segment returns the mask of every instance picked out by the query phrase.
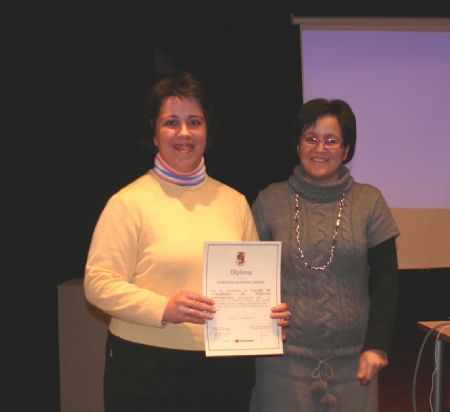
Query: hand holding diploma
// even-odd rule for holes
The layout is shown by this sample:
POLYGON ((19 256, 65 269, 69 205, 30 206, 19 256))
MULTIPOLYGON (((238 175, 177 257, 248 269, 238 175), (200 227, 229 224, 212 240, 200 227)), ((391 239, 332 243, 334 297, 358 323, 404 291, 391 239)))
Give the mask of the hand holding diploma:
POLYGON ((168 302, 162 318, 163 323, 166 322, 178 323, 187 322, 198 324, 204 324, 208 320, 213 319, 213 315, 216 311, 214 304, 214 300, 202 295, 192 292, 186 291, 182 291, 170 298, 168 302))
POLYGON ((288 309, 288 305, 285 303, 281 303, 271 308, 271 312, 270 317, 273 319, 278 319, 277 323, 282 329, 282 339, 285 340, 286 338, 286 333, 285 329, 289 327, 290 317, 291 319, 291 313, 288 309))

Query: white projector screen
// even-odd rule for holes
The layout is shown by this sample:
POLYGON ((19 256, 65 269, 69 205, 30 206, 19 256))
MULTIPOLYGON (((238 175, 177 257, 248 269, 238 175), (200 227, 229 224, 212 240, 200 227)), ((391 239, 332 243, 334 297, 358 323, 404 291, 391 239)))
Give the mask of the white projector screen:
POLYGON ((344 99, 350 104, 357 118, 357 141, 355 157, 348 165, 355 180, 373 184, 381 190, 391 207, 401 232, 397 242, 400 268, 433 268, 450 267, 450 19, 334 18, 294 18, 293 23, 300 26, 300 41, 303 102, 318 97, 344 99))

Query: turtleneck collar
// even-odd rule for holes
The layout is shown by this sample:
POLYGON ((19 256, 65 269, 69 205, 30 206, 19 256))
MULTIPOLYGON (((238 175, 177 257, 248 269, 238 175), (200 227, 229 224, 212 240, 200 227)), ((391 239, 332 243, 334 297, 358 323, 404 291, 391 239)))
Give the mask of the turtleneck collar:
POLYGON ((158 152, 155 158, 155 165, 152 171, 162 179, 174 184, 181 186, 185 186, 192 187, 197 186, 204 182, 206 178, 206 170, 204 161, 203 156, 200 163, 196 169, 191 172, 187 173, 182 173, 175 170, 168 165, 162 158, 159 152, 158 152))
POLYGON ((312 201, 323 202, 333 201, 339 198, 343 192, 348 192, 354 181, 350 174, 349 169, 344 166, 341 166, 339 179, 335 182, 331 183, 320 183, 308 177, 301 165, 297 165, 294 169, 293 173, 288 180, 289 185, 295 192, 300 194, 303 197, 312 201))

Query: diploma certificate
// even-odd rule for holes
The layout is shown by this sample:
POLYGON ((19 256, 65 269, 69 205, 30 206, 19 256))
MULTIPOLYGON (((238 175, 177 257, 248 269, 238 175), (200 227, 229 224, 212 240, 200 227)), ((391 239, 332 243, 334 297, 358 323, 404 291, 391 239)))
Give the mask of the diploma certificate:
POLYGON ((205 242, 203 281, 203 294, 213 299, 217 310, 213 319, 207 321, 204 328, 205 348, 206 356, 230 356, 283 354, 283 347, 281 327, 277 325, 277 320, 270 318, 270 308, 280 302, 281 241, 252 241, 250 242, 205 242))

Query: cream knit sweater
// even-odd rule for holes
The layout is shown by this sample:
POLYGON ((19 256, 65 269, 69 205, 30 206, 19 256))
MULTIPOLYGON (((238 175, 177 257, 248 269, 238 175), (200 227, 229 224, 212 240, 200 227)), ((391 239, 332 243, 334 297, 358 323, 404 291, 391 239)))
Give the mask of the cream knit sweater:
POLYGON ((206 181, 198 187, 183 187, 164 181, 150 171, 111 197, 98 220, 93 236, 87 260, 84 285, 87 300, 111 316, 110 330, 114 335, 133 342, 162 347, 186 350, 204 350, 203 326, 187 323, 162 325, 161 321, 168 299, 184 289, 202 294, 203 251, 205 241, 246 241, 259 240, 249 206, 244 196, 235 190, 207 176, 206 181))

